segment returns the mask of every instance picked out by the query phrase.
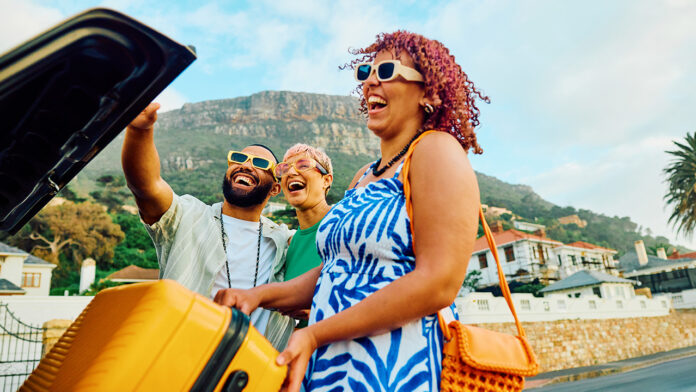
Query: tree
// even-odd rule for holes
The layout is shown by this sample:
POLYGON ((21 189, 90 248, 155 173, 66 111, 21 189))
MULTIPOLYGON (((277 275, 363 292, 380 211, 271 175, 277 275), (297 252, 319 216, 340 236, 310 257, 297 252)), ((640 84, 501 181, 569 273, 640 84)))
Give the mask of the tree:
POLYGON ((284 210, 277 211, 272 214, 269 218, 273 220, 274 222, 279 223, 283 223, 287 225, 290 229, 294 229, 300 227, 297 219, 296 212, 294 208, 290 206, 286 206, 284 210))
POLYGON ((125 177, 121 176, 105 175, 101 175, 96 181, 99 185, 101 189, 90 192, 90 196, 99 203, 107 206, 108 210, 112 212, 118 212, 131 195, 129 191, 125 186, 125 177))
POLYGON ((684 142, 674 142, 676 149, 672 151, 666 151, 674 158, 664 170, 664 172, 667 176, 668 190, 665 196, 667 206, 673 208, 668 221, 676 227, 678 233, 682 233, 686 235, 692 235, 696 226, 696 134, 687 134, 684 142))
POLYGON ((125 240, 119 244, 114 249, 113 268, 120 269, 130 265, 136 265, 143 268, 159 268, 156 252, 152 241, 138 216, 129 213, 121 212, 113 216, 114 222, 119 225, 125 234, 125 240))
POLYGON ((482 279, 482 274, 480 270, 473 270, 468 273, 463 283, 462 287, 470 292, 476 291, 479 283, 482 279))
POLYGON ((73 268, 80 266, 83 259, 87 257, 92 257, 102 265, 111 263, 114 247, 124 239, 124 234, 119 227, 104 210, 102 206, 88 202, 77 204, 66 200, 63 204, 46 207, 24 227, 23 232, 31 242, 32 253, 58 265, 62 255, 73 264, 73 268))

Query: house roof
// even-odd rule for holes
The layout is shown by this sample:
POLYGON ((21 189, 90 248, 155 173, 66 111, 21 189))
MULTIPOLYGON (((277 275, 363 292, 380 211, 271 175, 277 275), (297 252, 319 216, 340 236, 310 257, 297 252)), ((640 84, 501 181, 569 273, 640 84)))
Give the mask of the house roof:
POLYGON ((582 241, 577 241, 572 243, 566 244, 567 246, 578 247, 576 248, 592 249, 590 250, 597 249, 604 250, 613 252, 617 252, 615 249, 607 248, 596 245, 582 241))
POLYGON ((148 269, 139 267, 134 265, 131 265, 126 267, 107 276, 106 279, 114 281, 118 280, 123 281, 155 280, 159 279, 159 269, 148 269))
MULTIPOLYGON (((510 229, 505 231, 492 233, 497 246, 503 245, 525 239, 530 240, 542 241, 555 244, 562 245, 562 243, 549 238, 527 233, 514 229, 510 229)), ((475 253, 483 250, 488 249, 488 243, 485 235, 478 238, 475 243, 473 252, 475 253)))
POLYGON ((0 279, 0 292, 6 293, 10 292, 13 293, 25 293, 25 290, 20 287, 17 286, 13 283, 5 279, 0 279))
POLYGON ((44 265, 54 265, 54 264, 37 257, 33 255, 29 254, 27 258, 24 261, 25 264, 44 265))
POLYGON ((685 259, 696 259, 696 252, 692 252, 684 254, 679 254, 676 250, 672 255, 668 256, 668 259, 672 260, 685 259))
POLYGON ((678 259, 674 260, 666 259, 662 259, 651 255, 647 255, 648 261, 645 265, 640 265, 637 254, 634 252, 629 252, 619 258, 619 269, 625 272, 637 271, 649 269, 669 269, 680 265, 686 261, 694 260, 692 259, 678 259))
POLYGON ((539 291, 542 292, 550 292, 599 284, 604 283, 626 283, 635 284, 636 282, 632 280, 621 278, 598 271, 581 270, 539 291))
POLYGON ((2 242, 0 242, 0 254, 4 253, 17 254, 27 254, 29 253, 20 249, 6 244, 2 242))

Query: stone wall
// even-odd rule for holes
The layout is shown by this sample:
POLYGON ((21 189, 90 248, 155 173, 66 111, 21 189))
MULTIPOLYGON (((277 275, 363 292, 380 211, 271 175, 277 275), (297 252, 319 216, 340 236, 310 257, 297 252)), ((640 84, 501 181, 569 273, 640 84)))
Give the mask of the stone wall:
POLYGON ((50 320, 43 324, 44 329, 45 328, 43 336, 43 344, 42 357, 46 355, 69 327, 73 322, 70 320, 66 320, 56 319, 54 320, 50 320))
MULTIPOLYGON (((529 341, 535 351, 541 366, 541 372, 600 364, 696 345, 696 310, 681 310, 659 317, 585 320, 565 320, 541 322, 522 322, 529 341)), ((488 329, 507 333, 516 334, 514 323, 485 323, 478 326, 488 329)))

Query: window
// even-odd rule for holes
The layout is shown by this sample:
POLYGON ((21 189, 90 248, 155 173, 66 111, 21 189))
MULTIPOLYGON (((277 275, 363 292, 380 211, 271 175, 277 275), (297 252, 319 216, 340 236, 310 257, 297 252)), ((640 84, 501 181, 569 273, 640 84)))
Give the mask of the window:
POLYGON ((685 301, 683 301, 683 296, 681 295, 674 295, 672 298, 674 304, 681 304, 685 301))
POLYGON ((559 264, 559 266, 562 266, 562 260, 561 255, 557 255, 558 260, 559 264))
POLYGON ((592 309, 597 309, 596 301, 592 300, 590 300, 589 303, 589 308, 592 309))
POLYGON ((505 255, 507 262, 511 262, 515 260, 514 249, 512 245, 510 246, 506 246, 504 249, 505 255))
POLYGON ((481 269, 487 268, 487 253, 481 253, 483 254, 479 254, 478 257, 480 268, 481 269))
POLYGON ((646 309, 647 307, 646 302, 642 300, 641 299, 640 304, 641 309, 646 309))
POLYGON ((619 309, 623 309, 623 301, 619 300, 617 301, 616 302, 617 308, 619 309))
POLYGON ((23 273, 22 286, 23 287, 40 287, 40 282, 41 274, 39 273, 23 273))
POLYGON ((557 303, 558 308, 561 310, 565 310, 566 308, 566 302, 563 300, 558 300, 557 303))
POLYGON ((488 311, 490 310, 489 305, 489 303, 487 299, 478 299, 477 302, 478 310, 483 311, 488 311))
POLYGON ((531 305, 529 300, 521 300, 520 302, 520 306, 522 310, 531 310, 531 305))
POLYGON ((598 287, 594 287, 592 288, 593 294, 594 294, 601 298, 602 297, 600 288, 598 287))
POLYGON ((577 260, 575 255, 570 255, 571 262, 573 266, 577 265, 577 260))
POLYGON ((581 292, 578 292, 574 294, 575 298, 579 298, 581 296, 581 292))

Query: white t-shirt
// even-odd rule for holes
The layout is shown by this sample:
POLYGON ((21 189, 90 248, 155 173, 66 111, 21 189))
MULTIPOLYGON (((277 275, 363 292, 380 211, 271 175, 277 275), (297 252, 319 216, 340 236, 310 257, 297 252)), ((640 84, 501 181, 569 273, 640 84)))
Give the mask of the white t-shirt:
MULTIPOLYGON (((224 264, 216 276, 211 295, 213 299, 218 290, 230 288, 230 282, 232 288, 243 289, 253 288, 256 265, 259 230, 259 222, 253 222, 237 219, 226 215, 222 215, 225 232, 228 241, 226 246, 230 280, 228 284, 227 270, 224 264)), ((271 273, 272 264, 276 253, 275 244, 271 238, 261 236, 261 239, 257 286, 268 283, 271 273)), ((252 324, 260 333, 264 334, 270 315, 270 310, 259 308, 251 313, 250 320, 252 324)))

